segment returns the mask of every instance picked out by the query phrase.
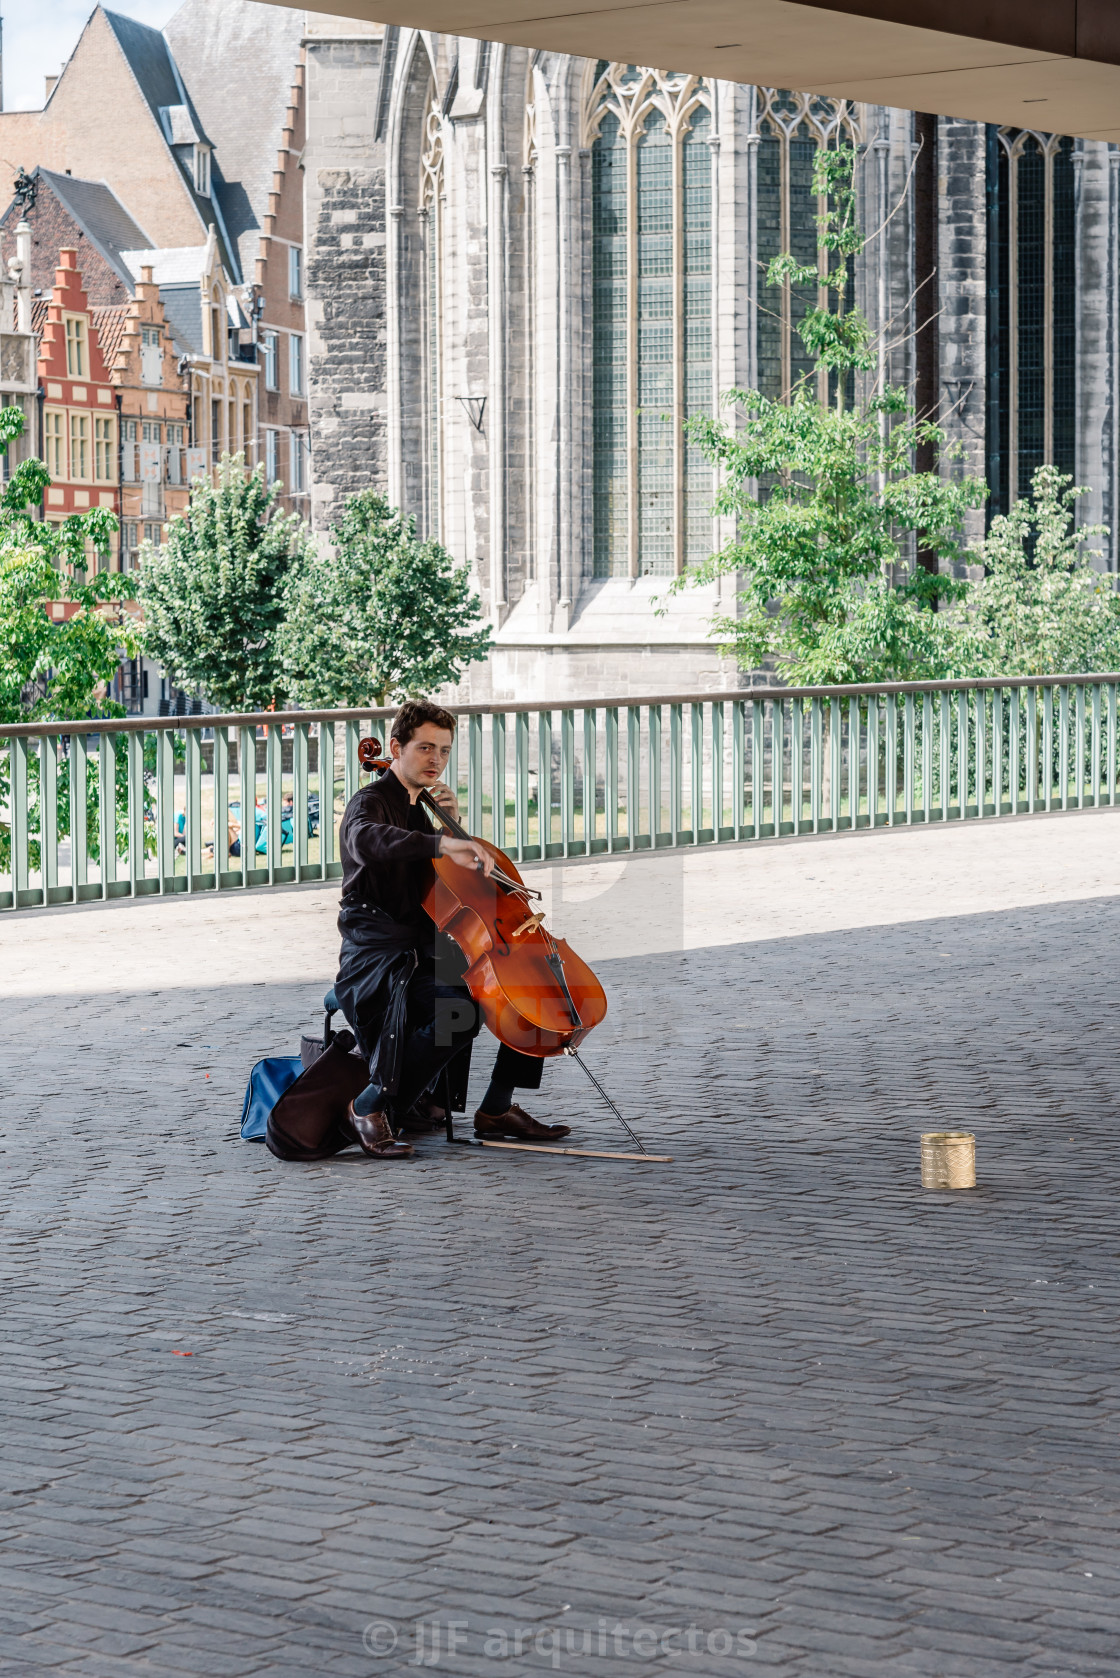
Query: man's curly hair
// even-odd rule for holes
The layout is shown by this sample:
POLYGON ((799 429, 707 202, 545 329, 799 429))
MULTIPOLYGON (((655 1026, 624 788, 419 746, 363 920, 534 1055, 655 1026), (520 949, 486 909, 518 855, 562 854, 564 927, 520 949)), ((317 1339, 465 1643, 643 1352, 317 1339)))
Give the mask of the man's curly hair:
POLYGON ((456 728, 456 719, 452 713, 435 703, 424 700, 409 700, 402 705, 392 724, 389 738, 398 740, 402 747, 408 743, 419 728, 427 723, 454 733, 456 728))

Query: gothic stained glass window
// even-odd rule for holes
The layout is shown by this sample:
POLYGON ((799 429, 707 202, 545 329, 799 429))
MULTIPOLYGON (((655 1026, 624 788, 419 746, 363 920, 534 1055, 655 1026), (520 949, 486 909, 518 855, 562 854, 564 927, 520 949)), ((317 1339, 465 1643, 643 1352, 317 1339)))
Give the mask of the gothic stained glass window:
MULTIPOLYGON (((711 113, 704 107, 696 108, 682 146, 683 203, 684 405, 686 419, 711 412, 714 373, 712 287, 712 173, 710 145, 711 113)), ((685 450, 684 511, 686 564, 700 564, 710 555, 712 543, 710 507, 714 489, 712 469, 696 445, 689 441, 685 450)))
POLYGON ((589 105, 587 130, 591 149, 593 272, 592 300, 594 572, 595 576, 669 575, 708 556, 712 547, 713 473, 697 449, 686 443, 683 426, 690 415, 712 412, 714 397, 712 331, 712 185, 711 118, 707 86, 694 77, 656 72, 638 66, 599 64, 589 105))
POLYGON ((625 575, 629 570, 627 438, 627 149, 617 116, 609 112, 604 118, 592 155, 593 241, 593 333, 594 567, 596 576, 625 575))
MULTIPOLYGON (((806 350, 796 328, 807 312, 824 300, 815 286, 767 285, 766 272, 772 259, 788 251, 801 266, 813 266, 819 262, 817 218, 825 207, 812 189, 817 147, 856 143, 859 137, 854 114, 846 102, 779 89, 759 88, 760 113, 756 187, 757 264, 759 273, 757 342, 759 390, 769 399, 786 401, 813 372, 813 359, 806 350)), ((815 393, 827 400, 827 389, 815 393)))
POLYGON ((1067 138, 1013 129, 989 130, 990 237, 989 338, 990 383, 994 394, 989 406, 988 470, 992 512, 1005 512, 1030 489, 1032 475, 1039 465, 1049 463, 1072 475, 1075 467, 1075 303, 1073 142, 1067 138))

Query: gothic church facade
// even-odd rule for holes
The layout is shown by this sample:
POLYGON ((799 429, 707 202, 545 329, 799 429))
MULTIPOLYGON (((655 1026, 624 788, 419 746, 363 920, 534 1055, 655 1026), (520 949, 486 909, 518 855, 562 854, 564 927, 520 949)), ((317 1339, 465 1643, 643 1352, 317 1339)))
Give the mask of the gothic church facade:
MULTIPOLYGON (((691 415, 718 412, 722 392, 741 386, 781 398, 808 374, 796 323, 814 296, 765 283, 768 260, 784 248, 811 264, 817 249, 813 162, 817 146, 854 143, 865 248, 855 264, 852 292, 874 327, 879 366, 865 377, 903 384, 935 407, 956 454, 941 469, 986 475, 997 510, 1028 488, 1034 466, 1051 459, 1089 488, 1080 517, 1112 524, 1116 516, 1117 152, 1108 146, 940 118, 925 135, 935 162, 923 245, 919 142, 912 113, 308 14, 305 179, 314 519, 324 531, 350 491, 377 486, 471 568, 495 633, 495 656, 466 677, 460 698, 502 701, 681 692, 739 685, 744 678, 715 651, 706 625, 713 611, 733 609, 732 582, 670 593, 674 579, 724 543, 731 529, 713 513, 714 475, 682 428, 691 415), (925 249, 935 251, 936 278, 918 273, 925 249)), ((986 513, 976 513, 969 538, 982 536, 986 513)))

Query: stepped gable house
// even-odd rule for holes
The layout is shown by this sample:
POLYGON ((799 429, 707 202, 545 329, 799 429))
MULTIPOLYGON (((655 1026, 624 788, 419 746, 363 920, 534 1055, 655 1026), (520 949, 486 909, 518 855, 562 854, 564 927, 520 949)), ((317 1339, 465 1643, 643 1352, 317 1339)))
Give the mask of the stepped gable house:
MULTIPOLYGON (((141 541, 160 543, 166 519, 187 504, 188 399, 181 362, 185 347, 176 343, 151 274, 125 255, 127 246, 144 242, 144 233, 105 183, 83 180, 38 168, 33 172, 34 202, 25 208, 15 201, 0 218, 0 258, 6 259, 22 213, 30 236, 32 279, 40 322, 46 321, 62 250, 75 250, 92 328, 112 389, 119 426, 119 450, 112 475, 118 490, 121 528, 113 564, 123 570, 134 566, 141 541)), ((43 457, 61 461, 60 446, 44 415, 43 457)))
POLYGON ((68 515, 100 507, 120 514, 116 403, 99 331, 78 264, 77 249, 61 250, 49 299, 41 299, 34 311, 39 336, 38 375, 44 393, 42 453, 52 481, 45 494, 44 515, 51 522, 61 523, 68 515))

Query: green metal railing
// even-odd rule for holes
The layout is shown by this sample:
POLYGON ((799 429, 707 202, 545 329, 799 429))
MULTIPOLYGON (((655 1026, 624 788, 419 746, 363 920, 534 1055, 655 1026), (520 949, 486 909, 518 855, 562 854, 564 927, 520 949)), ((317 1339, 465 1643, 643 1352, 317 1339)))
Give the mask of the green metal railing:
MULTIPOLYGON (((449 771, 468 827, 524 861, 1117 804, 1117 675, 1092 676, 784 689, 611 700, 526 708, 463 706, 449 771)), ((363 733, 385 738, 391 711, 349 710, 0 725, 0 908, 265 885, 339 877, 338 826, 345 804, 359 787, 358 742, 363 733)))

